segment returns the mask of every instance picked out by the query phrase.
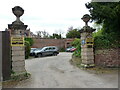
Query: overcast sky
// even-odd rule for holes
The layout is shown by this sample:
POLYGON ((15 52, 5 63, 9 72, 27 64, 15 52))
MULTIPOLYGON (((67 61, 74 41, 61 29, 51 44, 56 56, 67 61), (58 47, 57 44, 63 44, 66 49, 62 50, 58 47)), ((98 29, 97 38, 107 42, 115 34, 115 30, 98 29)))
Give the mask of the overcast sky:
POLYGON ((55 32, 59 32, 60 29, 65 34, 67 33, 68 27, 73 26, 73 28, 80 28, 84 26, 85 25, 83 21, 81 19, 84 14, 89 14, 89 12, 87 8, 85 7, 85 3, 92 1, 90 0, 2 0, 0 4, 0 32, 2 29, 2 31, 6 30, 4 29, 9 27, 7 25, 12 23, 17 18, 13 15, 12 10, 12 8, 15 6, 21 6, 24 10, 24 14, 25 15, 21 16, 21 21, 24 22, 25 25, 29 25, 28 26, 32 32, 36 33, 36 31, 46 31, 50 34, 54 33, 55 32))

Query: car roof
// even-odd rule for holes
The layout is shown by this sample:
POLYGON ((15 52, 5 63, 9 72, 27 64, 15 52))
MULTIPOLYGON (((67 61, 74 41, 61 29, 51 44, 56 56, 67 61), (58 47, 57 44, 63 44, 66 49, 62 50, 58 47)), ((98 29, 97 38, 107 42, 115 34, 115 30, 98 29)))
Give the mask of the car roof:
POLYGON ((55 46, 46 46, 43 48, 52 47, 57 47, 55 46))

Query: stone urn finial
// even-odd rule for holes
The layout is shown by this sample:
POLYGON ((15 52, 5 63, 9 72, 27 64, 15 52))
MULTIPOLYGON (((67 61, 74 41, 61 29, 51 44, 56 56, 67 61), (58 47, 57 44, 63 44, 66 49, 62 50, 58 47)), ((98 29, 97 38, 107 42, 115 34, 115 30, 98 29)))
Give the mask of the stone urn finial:
POLYGON ((81 19, 84 21, 86 26, 88 26, 88 23, 90 19, 91 18, 89 14, 85 14, 81 19))
POLYGON ((16 6, 13 8, 12 9, 13 14, 16 16, 16 21, 13 23, 17 24, 22 23, 20 20, 20 17, 24 14, 24 10, 19 6, 16 6))
POLYGON ((11 23, 13 24, 8 24, 8 28, 12 30, 16 30, 14 31, 21 29, 22 30, 26 30, 27 26, 28 25, 24 25, 24 24, 20 19, 20 17, 24 14, 24 10, 19 6, 14 6, 16 7, 12 8, 12 11, 15 16, 16 16, 16 20, 11 23))
POLYGON ((24 10, 19 6, 14 6, 16 7, 12 8, 12 11, 15 16, 19 18, 21 16, 24 14, 24 10))

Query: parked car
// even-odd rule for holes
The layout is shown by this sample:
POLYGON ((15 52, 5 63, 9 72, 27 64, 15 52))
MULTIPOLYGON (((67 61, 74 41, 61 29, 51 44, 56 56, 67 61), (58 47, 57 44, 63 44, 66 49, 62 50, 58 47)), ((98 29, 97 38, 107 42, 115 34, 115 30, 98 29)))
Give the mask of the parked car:
POLYGON ((34 50, 35 52, 36 48, 31 48, 30 52, 30 56, 33 56, 34 54, 34 50))
POLYGON ((77 48, 72 48, 71 47, 70 52, 74 52, 77 48))
POLYGON ((44 47, 40 49, 36 49, 34 52, 34 56, 37 57, 39 57, 51 55, 57 56, 59 53, 59 49, 55 46, 46 46, 48 47, 44 47))
POLYGON ((72 46, 73 47, 70 47, 66 48, 66 52, 72 52, 76 50, 76 48, 72 46))

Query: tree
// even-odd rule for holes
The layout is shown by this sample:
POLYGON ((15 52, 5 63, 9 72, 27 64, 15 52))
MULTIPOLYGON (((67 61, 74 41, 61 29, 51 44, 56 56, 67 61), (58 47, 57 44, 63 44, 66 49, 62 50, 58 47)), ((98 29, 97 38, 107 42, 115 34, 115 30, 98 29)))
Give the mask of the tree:
POLYGON ((120 24, 119 26, 120 21, 120 17, 119 19, 120 13, 120 2, 93 2, 85 4, 86 6, 89 10, 92 17, 92 21, 93 20, 97 23, 99 23, 97 24, 103 23, 103 30, 104 28, 103 32, 106 33, 110 34, 111 32, 119 36, 120 36, 120 30, 119 32, 120 24))
POLYGON ((68 30, 68 31, 66 35, 66 38, 80 38, 80 31, 79 33, 78 29, 72 29, 68 30))
POLYGON ((73 26, 71 26, 68 28, 68 32, 69 31, 73 30, 73 26))
POLYGON ((42 32, 43 31, 37 31, 36 34, 37 32, 37 37, 41 37, 42 35, 41 36, 42 32))
POLYGON ((49 33, 44 30, 45 31, 37 31, 37 36, 43 38, 49 38, 49 33))
POLYGON ((56 34, 60 37, 58 38, 64 38, 62 36, 64 33, 64 31, 60 29, 57 30, 56 29, 54 34, 56 34))
POLYGON ((57 39, 61 39, 61 34, 53 33, 52 37, 51 35, 50 38, 57 39))
POLYGON ((94 21, 98 24, 102 24, 103 27, 102 28, 100 32, 96 33, 95 38, 95 47, 100 48, 116 48, 120 47, 120 33, 119 29, 120 27, 119 22, 120 24, 120 17, 119 19, 120 13, 120 2, 93 2, 85 4, 86 6, 89 10, 92 17, 92 21, 94 21))
POLYGON ((49 38, 49 33, 44 30, 43 32, 42 30, 42 34, 43 36, 41 37, 45 38, 49 38))

